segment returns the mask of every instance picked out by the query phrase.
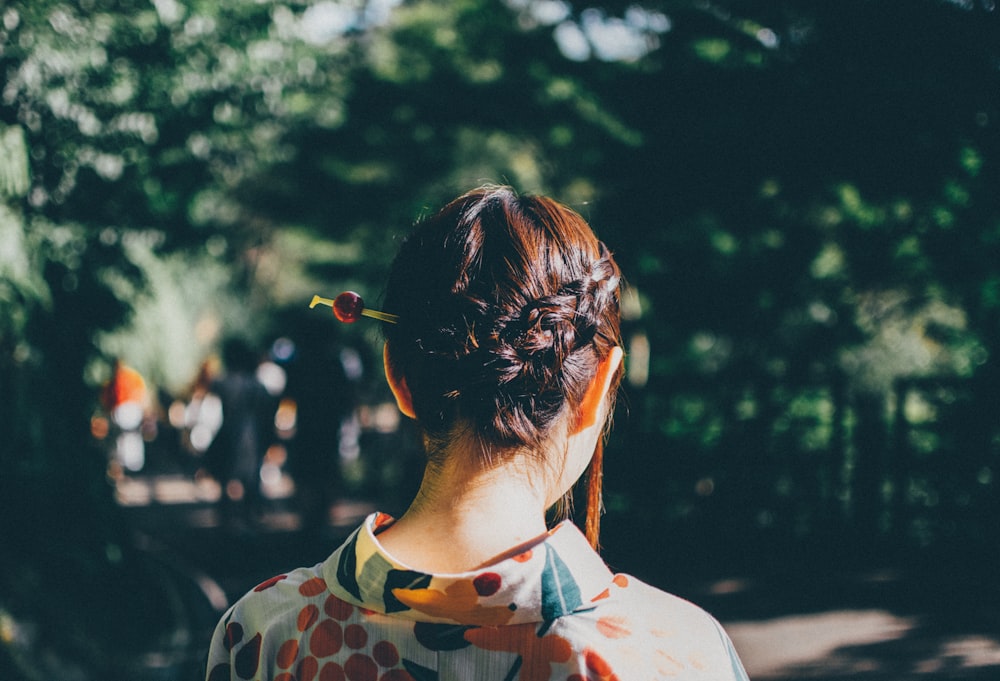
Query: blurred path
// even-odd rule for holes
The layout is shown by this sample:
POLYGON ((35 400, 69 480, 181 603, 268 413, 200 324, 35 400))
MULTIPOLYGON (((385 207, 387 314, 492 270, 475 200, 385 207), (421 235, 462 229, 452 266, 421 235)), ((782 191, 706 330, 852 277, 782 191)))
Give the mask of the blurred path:
POLYGON ((785 616, 768 620, 729 622, 727 627, 748 668, 752 679, 993 679, 1000 679, 1000 635, 937 631, 921 617, 902 617, 882 609, 833 611, 785 616))
POLYGON ((760 573, 690 585, 686 596, 710 610, 724 623, 753 680, 812 679, 827 681, 925 681, 941 679, 976 681, 1000 681, 1000 587, 993 564, 923 564, 889 568, 842 571, 833 566, 812 565, 806 569, 789 559, 784 566, 761 569, 760 573))
MULTIPOLYGON (((742 575, 670 587, 668 580, 650 579, 705 607, 725 624, 753 680, 896 681, 950 679, 973 681, 1000 681, 1000 589, 993 566, 967 566, 959 571, 928 565, 845 574, 811 571, 788 565, 770 574, 742 575)), ((122 479, 118 487, 119 501, 141 540, 160 547, 189 568, 220 614, 227 604, 263 580, 292 568, 321 562, 376 505, 367 500, 337 499, 330 508, 329 523, 319 534, 304 535, 289 497, 284 497, 278 480, 257 527, 233 530, 222 522, 214 504, 219 492, 212 482, 194 482, 175 473, 122 479)))
POLYGON ((215 481, 196 481, 179 474, 135 476, 119 481, 117 498, 140 541, 153 542, 168 549, 192 567, 216 582, 230 602, 269 577, 302 565, 311 565, 323 560, 338 546, 366 515, 375 509, 375 503, 349 499, 337 499, 329 510, 329 523, 319 533, 307 534, 301 531, 301 522, 290 497, 282 491, 280 481, 270 489, 263 511, 254 527, 234 526, 227 523, 217 504, 220 492, 215 481))

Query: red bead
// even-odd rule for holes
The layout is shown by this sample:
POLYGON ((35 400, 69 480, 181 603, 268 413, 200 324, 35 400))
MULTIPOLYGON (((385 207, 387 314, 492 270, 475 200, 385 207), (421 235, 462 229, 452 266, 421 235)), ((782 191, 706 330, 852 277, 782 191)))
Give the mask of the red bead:
POLYGON ((337 296, 334 301, 332 307, 335 316, 340 322, 351 323, 356 322, 361 316, 364 305, 363 300, 356 292, 346 291, 337 296))

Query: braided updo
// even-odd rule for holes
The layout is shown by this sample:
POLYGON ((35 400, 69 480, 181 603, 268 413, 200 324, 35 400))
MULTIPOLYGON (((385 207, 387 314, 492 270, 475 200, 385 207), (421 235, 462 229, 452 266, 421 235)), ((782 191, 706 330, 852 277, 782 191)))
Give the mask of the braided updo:
POLYGON ((415 413, 427 439, 430 458, 461 426, 477 437, 487 451, 540 444, 566 408, 576 414, 600 362, 620 341, 619 270, 611 255, 579 214, 547 197, 518 196, 510 187, 484 187, 460 196, 435 215, 419 223, 396 255, 388 282, 383 308, 399 315, 399 323, 384 325, 394 372, 406 378, 415 413))

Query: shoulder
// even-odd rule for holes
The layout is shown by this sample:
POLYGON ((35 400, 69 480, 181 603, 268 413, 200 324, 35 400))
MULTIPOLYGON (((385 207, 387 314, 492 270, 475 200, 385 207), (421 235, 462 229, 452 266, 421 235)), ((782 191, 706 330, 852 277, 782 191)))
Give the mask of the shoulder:
POLYGON ((230 611, 233 618, 247 622, 266 624, 271 621, 279 621, 286 617, 296 617, 302 606, 326 592, 326 585, 322 577, 322 563, 315 566, 298 568, 290 572, 277 575, 260 583, 236 601, 230 611))
POLYGON ((211 642, 208 659, 209 679, 229 679, 231 673, 243 678, 251 678, 261 665, 279 655, 283 643, 296 637, 302 622, 317 619, 328 594, 320 573, 321 564, 310 568, 301 568, 265 580, 237 600, 223 616, 217 625, 211 642))
POLYGON ((699 636, 715 636, 719 625, 715 619, 702 608, 683 598, 650 585, 633 576, 619 573, 615 575, 610 586, 592 601, 596 607, 593 612, 599 617, 614 618, 626 618, 632 625, 654 632, 680 630, 699 636))
POLYGON ((612 585, 594 599, 593 606, 559 622, 558 629, 576 652, 578 667, 592 670, 603 669, 611 670, 620 678, 745 680, 745 672, 728 636, 715 618, 700 607, 683 598, 656 588, 630 575, 616 574, 612 585))
POLYGON ((618 601, 631 607, 646 611, 659 618, 680 618, 694 622, 714 621, 708 613, 699 606, 681 597, 653 586, 631 575, 619 573, 613 577, 613 584, 608 593, 609 599, 618 601))

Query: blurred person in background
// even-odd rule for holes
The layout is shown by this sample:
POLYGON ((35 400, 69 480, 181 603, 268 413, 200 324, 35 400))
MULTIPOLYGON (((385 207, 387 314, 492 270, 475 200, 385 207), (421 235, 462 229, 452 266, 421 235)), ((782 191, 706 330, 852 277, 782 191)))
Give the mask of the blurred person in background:
POLYGON ((116 358, 113 363, 111 377, 101 390, 100 402, 108 417, 111 427, 109 435, 113 435, 110 466, 112 477, 118 477, 125 473, 133 473, 141 471, 145 464, 145 444, 142 431, 143 422, 150 408, 150 397, 145 380, 139 372, 125 363, 121 358, 116 358))
POLYGON ((222 423, 222 404, 218 396, 211 392, 212 384, 220 370, 218 358, 211 357, 206 359, 200 364, 195 378, 190 387, 186 396, 186 403, 183 399, 176 402, 179 406, 177 424, 184 431, 183 444, 186 450, 196 457, 200 458, 212 442, 222 423))
POLYGON ((627 576, 611 572, 597 552, 603 442, 623 368, 620 332, 620 272, 612 256, 579 214, 545 197, 520 197, 507 187, 488 187, 465 194, 422 223, 402 245, 390 271, 384 307, 391 316, 383 325, 385 371, 400 411, 420 425, 427 462, 418 495, 399 520, 375 512, 323 563, 277 576, 253 589, 222 617, 212 642, 207 670, 208 680, 251 678, 434 679, 441 681, 632 679, 690 679, 741 681, 747 677, 726 633, 714 618, 690 603, 627 576), (588 470, 586 533, 567 519, 550 528, 549 513, 588 470))
POLYGON ((263 509, 260 472, 265 453, 274 436, 274 416, 276 401, 256 376, 257 356, 247 341, 232 337, 224 342, 222 350, 223 373, 211 382, 209 391, 218 397, 221 408, 221 422, 205 454, 205 467, 222 487, 220 502, 225 520, 236 530, 253 530, 263 509))
MULTIPOLYGON (((303 530, 310 533, 320 533, 327 527, 331 503, 342 482, 341 469, 343 449, 350 444, 344 441, 350 436, 351 420, 356 404, 356 383, 361 377, 361 369, 344 362, 344 350, 336 340, 328 324, 322 324, 314 317, 303 323, 296 336, 295 351, 286 367, 288 378, 286 396, 294 401, 296 407, 295 432, 289 444, 288 469, 294 481, 297 507, 300 514, 303 530)), ((354 434, 354 445, 358 437, 354 434)))

